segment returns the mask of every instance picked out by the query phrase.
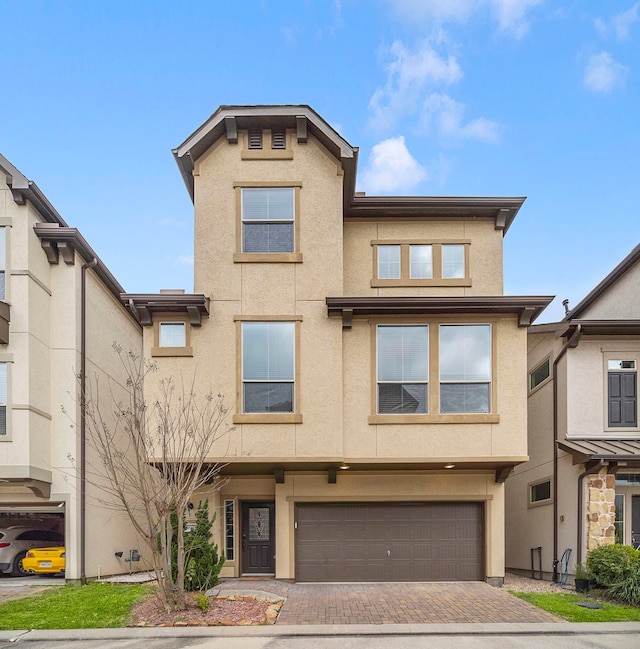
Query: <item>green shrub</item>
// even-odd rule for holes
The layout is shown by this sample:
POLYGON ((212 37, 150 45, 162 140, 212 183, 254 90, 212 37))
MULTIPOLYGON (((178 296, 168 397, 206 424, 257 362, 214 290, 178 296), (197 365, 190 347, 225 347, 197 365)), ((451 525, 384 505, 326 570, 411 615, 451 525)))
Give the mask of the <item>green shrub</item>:
POLYGON ((630 546, 618 544, 603 545, 591 551, 587 559, 587 568, 598 585, 607 588, 625 580, 630 577, 640 578, 640 551, 630 546))
POLYGON ((629 571, 618 581, 613 584, 606 589, 607 594, 614 599, 636 606, 640 606, 640 569, 636 568, 635 572, 629 571))
POLYGON ((208 597, 202 593, 198 593, 195 597, 196 602, 202 612, 207 612, 210 606, 210 601, 208 597))

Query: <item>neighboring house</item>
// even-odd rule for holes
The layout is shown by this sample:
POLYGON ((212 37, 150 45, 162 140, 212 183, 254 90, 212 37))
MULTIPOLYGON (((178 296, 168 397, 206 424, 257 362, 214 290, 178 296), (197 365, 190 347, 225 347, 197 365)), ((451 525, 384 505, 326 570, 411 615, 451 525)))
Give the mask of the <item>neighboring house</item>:
MULTIPOLYGON (((531 569, 531 548, 541 548, 543 570, 549 575, 567 548, 571 550, 569 569, 573 570, 575 561, 584 562, 588 551, 601 544, 616 542, 640 546, 640 427, 638 419, 637 379, 640 362, 640 244, 560 322, 529 327, 529 462, 517 467, 507 486, 507 568, 531 569)), ((534 550, 536 570, 539 556, 534 550)))
POLYGON ((519 198, 368 197, 355 192, 357 151, 308 106, 222 106, 173 152, 195 208, 195 293, 124 294, 121 299, 144 326, 144 353, 157 359, 161 375, 191 376, 195 369, 200 389, 225 393, 236 431, 216 447, 212 462, 223 460, 222 481, 194 497, 207 497, 218 515, 215 537, 227 559, 222 575, 273 574, 278 578, 315 581, 483 580, 501 585, 504 575, 504 482, 514 467, 528 459, 526 429, 526 329, 552 298, 503 296, 503 237, 525 199, 519 198))
POLYGON ((86 470, 93 457, 90 449, 85 447, 84 464, 79 397, 82 373, 88 378, 106 374, 116 382, 125 379, 112 345, 114 341, 141 353, 142 341, 140 326, 118 300, 123 289, 77 230, 68 226, 40 190, 0 154, 0 527, 16 523, 52 528, 65 534, 67 578, 73 580, 128 571, 129 567, 115 552, 127 553, 138 546, 127 518, 98 504, 104 495, 96 489, 90 473, 86 470))

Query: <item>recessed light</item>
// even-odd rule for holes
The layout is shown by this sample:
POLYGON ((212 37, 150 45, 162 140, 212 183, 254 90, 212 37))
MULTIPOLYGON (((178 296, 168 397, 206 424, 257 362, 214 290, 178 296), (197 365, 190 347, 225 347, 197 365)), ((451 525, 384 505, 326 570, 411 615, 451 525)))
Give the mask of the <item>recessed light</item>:
POLYGON ((350 468, 350 466, 345 462, 343 462, 339 467, 339 469, 344 470, 346 470, 350 468))
POLYGON ((451 469, 455 467, 455 464, 448 464, 443 466, 445 467, 443 468, 447 469, 451 469))

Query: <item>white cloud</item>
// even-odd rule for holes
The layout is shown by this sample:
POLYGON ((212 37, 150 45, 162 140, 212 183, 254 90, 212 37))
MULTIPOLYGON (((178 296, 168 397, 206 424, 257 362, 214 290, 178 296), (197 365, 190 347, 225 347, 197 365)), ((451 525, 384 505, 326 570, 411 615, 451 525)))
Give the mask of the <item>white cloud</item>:
POLYGON ((194 263, 194 256, 192 255, 183 254, 175 257, 172 264, 174 267, 181 266, 193 267, 194 263))
POLYGON ((500 127, 498 123, 484 118, 478 118, 464 123, 465 106, 446 95, 432 93, 424 103, 421 119, 421 127, 426 130, 434 130, 442 137, 448 140, 465 139, 476 140, 493 143, 499 140, 500 127))
POLYGON ((603 93, 609 93, 617 86, 622 84, 628 71, 628 68, 614 60, 613 56, 607 52, 602 52, 591 57, 588 62, 585 70, 584 79, 585 86, 591 91, 603 93))
POLYGON ((426 169, 421 166, 413 157, 406 146, 404 136, 400 136, 381 141, 373 147, 367 166, 361 175, 360 184, 365 192, 375 195, 393 192, 407 191, 427 179, 428 175, 426 169))
POLYGON ((601 35, 607 37, 612 32, 617 40, 622 41, 628 39, 632 27, 640 18, 640 2, 637 2, 626 11, 615 15, 608 21, 598 18, 595 22, 596 29, 600 32, 601 35))
POLYGON ((545 0, 387 0, 399 16, 413 23, 417 21, 429 20, 438 25, 449 23, 462 23, 468 21, 476 14, 488 10, 497 23, 500 31, 509 33, 516 38, 521 38, 526 32, 529 26, 526 16, 530 10, 545 0))
POLYGON ((369 107, 372 113, 372 124, 379 129, 390 129, 396 121, 405 115, 414 113, 418 110, 425 87, 429 88, 439 84, 450 85, 462 78, 462 72, 455 56, 441 57, 428 42, 424 42, 413 52, 409 51, 401 41, 395 41, 389 51, 392 58, 386 69, 388 74, 386 85, 376 90, 370 100, 369 107))

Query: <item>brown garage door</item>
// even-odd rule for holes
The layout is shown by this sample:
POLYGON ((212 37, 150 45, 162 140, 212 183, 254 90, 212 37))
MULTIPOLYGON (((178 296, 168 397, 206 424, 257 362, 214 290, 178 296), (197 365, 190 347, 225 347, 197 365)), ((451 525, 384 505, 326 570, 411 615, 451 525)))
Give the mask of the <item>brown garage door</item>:
POLYGON ((296 581, 435 581, 484 580, 484 508, 482 503, 360 503, 296 504, 296 581))

